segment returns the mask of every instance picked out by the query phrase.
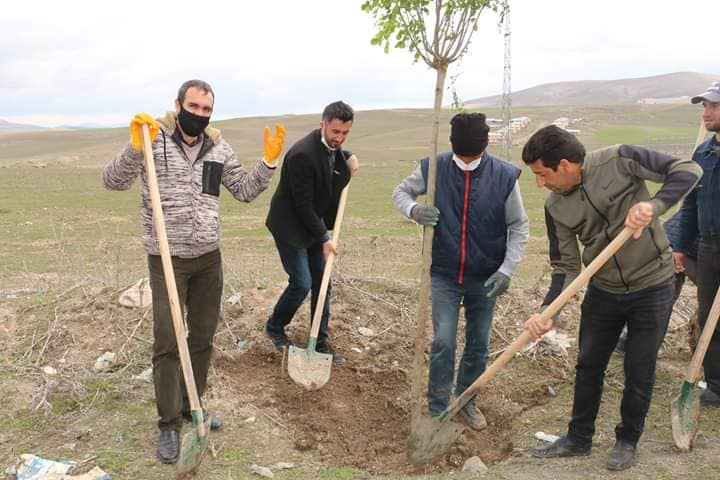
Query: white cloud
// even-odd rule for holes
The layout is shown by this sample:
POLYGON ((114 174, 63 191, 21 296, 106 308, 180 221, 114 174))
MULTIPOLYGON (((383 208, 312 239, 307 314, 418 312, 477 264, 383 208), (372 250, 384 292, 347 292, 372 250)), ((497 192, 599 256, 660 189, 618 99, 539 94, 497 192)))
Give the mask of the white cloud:
MULTIPOLYGON (((0 118, 15 120, 32 117, 38 123, 50 125, 51 120, 77 118, 79 123, 124 116, 126 121, 135 111, 161 112, 170 108, 178 85, 187 78, 202 78, 211 82, 218 95, 217 114, 223 116, 319 111, 326 102, 341 98, 358 106, 431 106, 435 74, 422 64, 413 64, 409 51, 384 52, 368 43, 374 30, 372 18, 360 10, 361 0, 277 0, 273 2, 155 1, 126 0, 122 2, 28 0, 4 4, 0 24, 0 118)), ((713 0, 687 0, 679 5, 647 0, 607 0, 596 2, 569 0, 511 0, 512 13, 513 88, 517 90, 550 81, 621 78, 690 70, 714 73, 713 49, 702 23, 702 14, 716 6, 713 0)), ((495 14, 487 12, 466 58, 449 73, 460 74, 454 87, 464 99, 501 93, 503 69, 503 41, 495 14)))

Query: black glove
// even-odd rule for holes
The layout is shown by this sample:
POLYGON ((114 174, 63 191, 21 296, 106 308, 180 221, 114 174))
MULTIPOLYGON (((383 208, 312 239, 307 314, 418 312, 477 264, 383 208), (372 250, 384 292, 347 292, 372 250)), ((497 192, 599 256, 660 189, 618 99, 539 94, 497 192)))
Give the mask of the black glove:
POLYGON ((492 287, 490 291, 486 295, 486 297, 490 298, 494 296, 498 296, 506 292, 509 286, 511 278, 506 275, 498 271, 494 272, 484 284, 483 287, 492 287))
POLYGON ((410 215, 413 220, 422 225, 429 225, 436 226, 439 220, 440 211, 435 207, 430 205, 416 204, 412 209, 410 215))

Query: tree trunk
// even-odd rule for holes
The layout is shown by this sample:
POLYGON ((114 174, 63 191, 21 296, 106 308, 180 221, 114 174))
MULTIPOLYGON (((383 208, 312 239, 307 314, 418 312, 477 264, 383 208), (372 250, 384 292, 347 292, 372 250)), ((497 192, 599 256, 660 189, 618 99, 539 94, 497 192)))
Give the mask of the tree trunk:
MULTIPOLYGON (((411 399, 414 403, 412 418, 413 423, 420 417, 423 403, 423 399, 421 390, 423 377, 424 353, 427 340, 427 328, 430 318, 431 309, 430 299, 431 295, 430 288, 430 268, 432 256, 432 247, 434 230, 433 226, 425 226, 423 236, 421 278, 419 300, 416 321, 416 333, 412 372, 411 399)), ((436 68, 436 81, 433 116, 433 122, 428 174, 426 200, 426 205, 434 205, 438 146, 439 124, 447 67, 443 66, 436 68)))

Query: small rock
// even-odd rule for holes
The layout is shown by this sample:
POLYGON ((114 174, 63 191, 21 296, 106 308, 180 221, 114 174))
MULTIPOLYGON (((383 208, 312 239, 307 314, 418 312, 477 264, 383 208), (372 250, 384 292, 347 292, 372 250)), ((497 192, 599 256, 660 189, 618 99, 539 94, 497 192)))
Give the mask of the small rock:
POLYGON ((546 388, 546 390, 549 396, 554 397, 557 395, 557 394, 553 387, 549 385, 547 385, 546 388))
POLYGON ((238 338, 236 342, 236 351, 239 353, 243 353, 247 350, 248 346, 248 342, 246 340, 238 338))
POLYGON ((250 416, 244 420, 244 422, 249 424, 250 423, 254 423, 256 421, 256 417, 254 416, 250 416))
POLYGON ((51 366, 47 365, 42 368, 42 369, 45 374, 50 375, 55 375, 57 374, 57 370, 51 366))
POLYGON ((110 351, 104 353, 96 359, 94 366, 94 370, 97 372, 104 372, 109 370, 112 366, 114 362, 116 355, 114 352, 108 352, 110 351))
POLYGON ((359 326, 358 331, 362 336, 370 337, 374 335, 374 334, 373 330, 366 327, 360 327, 359 326))
POLYGON ((148 383, 152 383, 153 379, 153 367, 149 367, 142 372, 134 377, 134 378, 148 383))
POLYGON ((550 434, 540 431, 539 431, 534 434, 534 437, 540 440, 547 442, 552 443, 559 439, 560 437, 556 435, 550 434))
POLYGON ((228 298, 226 301, 232 305, 237 305, 241 303, 241 294, 239 293, 235 293, 228 298))
POLYGON ((351 350, 352 351, 356 353, 362 353, 362 349, 361 349, 357 347, 352 347, 351 350))
POLYGON ((275 465, 275 469, 280 470, 291 469, 295 467, 294 463, 286 462, 280 462, 275 465))
POLYGON ((274 474, 273 473, 269 468, 257 465, 258 464, 251 464, 250 469, 250 473, 258 475, 267 478, 274 478, 274 474))
POLYGON ((464 464, 462 468, 462 472, 470 474, 485 474, 488 470, 488 469, 480 458, 476 456, 474 456, 467 459, 464 464))
POLYGON ((306 436, 298 438, 295 442, 295 448, 300 451, 305 451, 317 448, 317 440, 310 435, 306 435, 306 436))

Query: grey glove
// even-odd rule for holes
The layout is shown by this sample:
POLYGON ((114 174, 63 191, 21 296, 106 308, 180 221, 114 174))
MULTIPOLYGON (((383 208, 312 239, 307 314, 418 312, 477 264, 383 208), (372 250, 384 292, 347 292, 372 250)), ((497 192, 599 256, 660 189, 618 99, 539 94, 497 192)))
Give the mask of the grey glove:
POLYGON ((413 207, 410 213, 411 218, 421 225, 429 225, 436 226, 439 220, 440 211, 436 207, 429 205, 417 204, 413 206, 413 207))
POLYGON ((506 275, 496 270, 486 281, 483 286, 486 287, 492 287, 490 291, 486 295, 486 297, 490 298, 494 296, 498 296, 506 292, 509 286, 511 278, 506 275))

